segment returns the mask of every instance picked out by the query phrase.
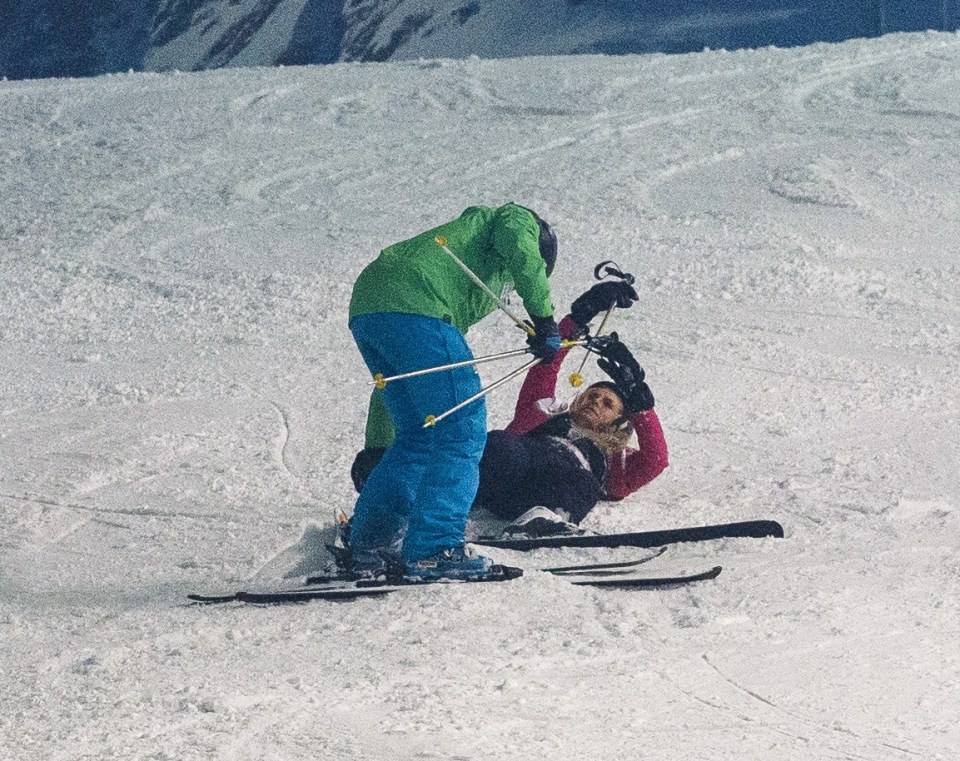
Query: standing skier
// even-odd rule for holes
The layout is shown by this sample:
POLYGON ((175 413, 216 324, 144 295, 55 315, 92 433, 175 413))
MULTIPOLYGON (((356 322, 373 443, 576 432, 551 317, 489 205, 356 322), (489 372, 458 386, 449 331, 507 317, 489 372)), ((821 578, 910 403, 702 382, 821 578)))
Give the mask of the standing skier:
MULTIPOLYGON (((556 260, 556 239, 549 226, 529 209, 510 203, 497 208, 478 206, 468 208, 457 219, 387 248, 360 274, 353 291, 349 314, 351 332, 370 372, 386 377, 473 358, 462 334, 497 307, 496 303, 437 242, 445 238, 447 248, 496 294, 511 284, 522 299, 535 331, 528 341, 535 356, 550 362, 561 347, 548 281, 556 260)), ((492 575, 490 558, 469 553, 463 542, 467 516, 478 487, 480 462, 486 438, 486 407, 482 398, 427 428, 426 416, 452 408, 482 390, 477 372, 470 366, 392 382, 371 398, 366 436, 394 442, 368 479, 354 509, 349 538, 349 572, 359 577, 386 575, 388 562, 400 562, 405 577, 423 581, 443 579, 481 579, 492 575)))

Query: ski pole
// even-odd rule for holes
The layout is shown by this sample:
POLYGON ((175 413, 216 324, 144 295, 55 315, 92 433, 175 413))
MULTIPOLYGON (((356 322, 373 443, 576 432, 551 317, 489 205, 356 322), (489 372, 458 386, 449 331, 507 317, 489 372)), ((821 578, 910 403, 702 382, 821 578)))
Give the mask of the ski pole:
MULTIPOLYGON (((431 367, 392 376, 385 377, 380 373, 375 374, 370 383, 379 389, 384 388, 389 382, 429 374, 436 372, 455 369, 463 367, 476 365, 491 361, 530 353, 530 347, 519 349, 511 350, 486 356, 438 366, 431 367)), ((561 343, 561 348, 569 348, 584 345, 588 342, 584 339, 575 340, 565 339, 561 343)))
POLYGON ((536 357, 502 378, 490 384, 479 392, 438 416, 428 415, 426 418, 422 428, 431 427, 443 419, 466 406, 483 397, 510 380, 528 370, 542 360, 536 357))
POLYGON ((440 248, 453 259, 475 284, 477 284, 483 291, 495 301, 500 309, 516 323, 516 325, 529 335, 534 335, 533 328, 513 313, 502 299, 494 293, 490 287, 485 283, 458 257, 453 253, 447 245, 447 239, 441 236, 436 236, 435 241, 440 248))
MULTIPOLYGON (((624 272, 614 260, 605 260, 596 266, 594 272, 595 279, 602 280, 606 277, 612 277, 620 279, 630 285, 634 285, 635 279, 632 274, 624 272)), ((582 373, 589 355, 585 354, 578 370, 569 376, 570 385, 578 389, 583 383, 582 373)), ((595 337, 601 336, 616 306, 616 301, 613 301, 604 316, 597 330, 595 337)))
MULTIPOLYGON (((531 353, 530 347, 519 349, 511 350, 481 357, 443 365, 431 367, 392 376, 385 377, 380 373, 375 374, 370 383, 380 389, 384 388, 389 382, 429 374, 436 372, 455 369, 463 367, 476 365, 491 361, 531 353)), ((564 338, 561 342, 561 348, 570 348, 576 346, 586 345, 586 339, 573 340, 564 338)))
POLYGON ((423 375, 446 370, 452 370, 462 367, 476 365, 495 360, 529 353, 529 348, 522 348, 503 352, 491 355, 423 369, 386 377, 379 373, 375 374, 370 382, 379 389, 384 388, 389 382, 423 375))
MULTIPOLYGON (((589 356, 589 350, 584 355, 584 356, 577 371, 576 371, 569 376, 569 381, 572 387, 579 388, 584 383, 582 373, 589 356)), ((611 315, 616 307, 616 302, 614 301, 606 312, 597 330, 596 337, 601 336, 606 325, 611 315)))

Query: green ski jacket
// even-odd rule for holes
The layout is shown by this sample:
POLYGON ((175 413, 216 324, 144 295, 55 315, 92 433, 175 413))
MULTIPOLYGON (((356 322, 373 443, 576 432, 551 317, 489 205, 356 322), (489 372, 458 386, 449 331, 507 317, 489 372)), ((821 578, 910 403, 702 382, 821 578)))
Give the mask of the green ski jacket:
POLYGON ((349 312, 349 318, 371 313, 398 312, 440 318, 464 333, 498 306, 435 241, 438 236, 446 239, 448 248, 459 258, 495 293, 500 294, 506 284, 511 284, 520 296, 529 315, 533 317, 551 316, 554 311, 544 263, 539 251, 539 227, 531 211, 512 203, 496 208, 475 205, 466 209, 457 219, 386 248, 361 273, 354 286, 349 312))

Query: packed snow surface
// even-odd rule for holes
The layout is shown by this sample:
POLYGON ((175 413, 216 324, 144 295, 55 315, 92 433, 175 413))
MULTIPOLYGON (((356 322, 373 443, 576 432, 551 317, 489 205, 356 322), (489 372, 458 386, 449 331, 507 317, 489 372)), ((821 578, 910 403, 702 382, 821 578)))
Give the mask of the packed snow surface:
MULTIPOLYGON (((793 49, 668 56, 437 61, 0 83, 0 678, 0 758, 22 761, 101 759, 399 759, 900 760, 958 758, 960 704, 960 264, 960 37, 920 34, 793 49), (636 275, 640 302, 612 325, 645 365, 670 446, 671 466, 660 478, 621 504, 602 503, 586 523, 604 533, 761 518, 781 520, 788 536, 678 545, 642 568, 655 572, 725 567, 719 579, 682 588, 625 592, 582 588, 535 570, 549 564, 633 558, 646 550, 493 551, 499 561, 525 566, 526 576, 507 584, 431 586, 373 600, 278 607, 188 605, 185 595, 283 581, 323 568, 333 511, 353 508, 348 466, 361 442, 369 380, 345 324, 351 283, 383 246, 458 215, 468 204, 513 201, 534 207, 556 227, 562 250, 553 285, 559 309, 591 284, 594 264, 611 258, 636 275)), ((467 336, 477 355, 523 345, 508 320, 494 314, 467 336)), ((517 385, 490 397, 490 427, 508 423, 517 385)), ((513 368, 509 362, 482 367, 488 382, 513 368)))

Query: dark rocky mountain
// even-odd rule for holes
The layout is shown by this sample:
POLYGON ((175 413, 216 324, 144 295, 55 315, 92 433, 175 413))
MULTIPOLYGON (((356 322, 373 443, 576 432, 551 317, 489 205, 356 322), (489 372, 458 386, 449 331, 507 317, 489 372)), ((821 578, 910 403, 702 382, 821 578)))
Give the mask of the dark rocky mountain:
POLYGON ((229 66, 263 66, 470 56, 493 57, 589 53, 680 53, 712 48, 789 46, 906 31, 960 28, 960 0, 677 0, 674 4, 639 0, 83 0, 0 0, 0 75, 11 79, 86 76, 131 70, 199 70, 229 66))

